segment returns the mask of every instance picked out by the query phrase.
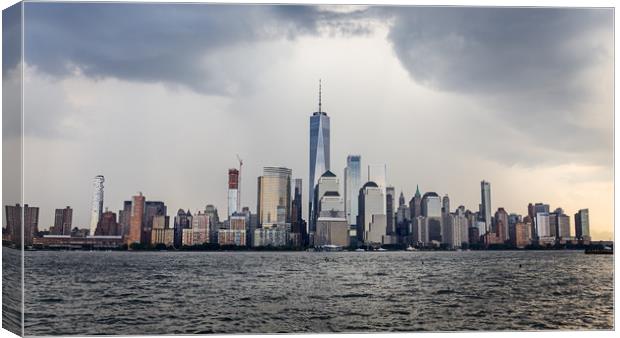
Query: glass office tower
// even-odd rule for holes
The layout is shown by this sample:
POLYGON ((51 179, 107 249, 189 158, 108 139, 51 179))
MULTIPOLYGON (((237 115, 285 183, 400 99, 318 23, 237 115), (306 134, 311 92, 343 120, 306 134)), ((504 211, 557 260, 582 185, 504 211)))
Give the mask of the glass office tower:
MULTIPOLYGON (((319 177, 328 170, 330 169, 330 119, 326 112, 323 112, 321 106, 321 90, 319 86, 319 109, 310 118, 310 146, 309 163, 308 198, 309 202, 308 219, 311 221, 314 207, 313 202, 314 190, 319 177)), ((310 221, 309 232, 315 232, 315 225, 310 221)))

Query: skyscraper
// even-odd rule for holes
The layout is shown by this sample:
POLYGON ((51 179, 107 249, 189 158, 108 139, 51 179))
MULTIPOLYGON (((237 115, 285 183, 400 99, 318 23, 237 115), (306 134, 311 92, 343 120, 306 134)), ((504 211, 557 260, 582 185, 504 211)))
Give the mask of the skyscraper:
POLYGON ((292 233, 298 233, 304 235, 306 234, 305 223, 304 225, 302 214, 302 179, 298 178, 294 180, 294 191, 293 198, 291 206, 291 217, 292 233))
POLYGON ((309 174, 308 188, 309 214, 308 219, 311 221, 314 207, 313 204, 314 191, 318 178, 325 172, 330 169, 330 119, 326 112, 322 112, 321 99, 321 83, 319 83, 319 100, 318 111, 313 113, 310 119, 310 135, 309 174))
POLYGON ((140 243, 142 238, 142 231, 144 215, 145 201, 145 195, 144 197, 141 192, 137 195, 132 197, 132 205, 130 219, 130 225, 129 232, 124 241, 129 245, 133 243, 140 243))
POLYGON ((242 210, 238 210, 239 200, 239 170, 232 168, 228 170, 228 217, 229 217, 236 212, 240 212, 242 210))
MULTIPOLYGON (((185 212, 183 209, 179 209, 174 219, 174 231, 173 240, 174 246, 178 248, 183 245, 183 231, 186 229, 190 229, 192 224, 192 216, 190 211, 185 212)), ((206 212, 209 210, 208 205, 205 211, 206 212)), ((213 217, 210 217, 209 221, 212 221, 213 217)), ((213 240, 212 236, 210 236, 210 239, 213 240)), ((215 210, 216 216, 217 214, 217 210, 215 210)))
POLYGON ((368 244, 382 243, 387 230, 387 224, 385 214, 385 196, 382 189, 374 182, 370 181, 363 185, 359 192, 359 200, 358 204, 359 208, 359 212, 357 224, 357 231, 358 241, 368 244))
POLYGON ((500 242, 504 242, 508 239, 509 227, 509 218, 507 213, 504 208, 498 208, 495 214, 495 225, 493 229, 500 242))
POLYGON ((119 222, 121 229, 122 236, 127 236, 129 233, 130 225, 131 213, 132 205, 132 201, 124 201, 123 208, 122 210, 119 210, 119 222))
POLYGON ((146 201, 145 203, 144 210, 143 229, 141 237, 141 243, 150 244, 151 242, 151 236, 153 227, 153 223, 154 217, 159 216, 167 216, 167 208, 164 202, 158 201, 146 201))
POLYGON ((448 195, 446 193, 442 199, 442 214, 445 215, 449 214, 450 212, 450 200, 448 195))
POLYGON ((427 229, 428 237, 428 241, 435 241, 442 242, 442 215, 441 211, 442 205, 441 199, 437 193, 433 192, 428 192, 423 195, 421 205, 422 212, 422 216, 425 217, 426 224, 425 228, 427 229))
POLYGON ((481 211, 480 209, 482 219, 485 224, 485 232, 490 231, 491 224, 491 192, 490 183, 483 180, 481 183, 481 211))
POLYGON ((103 212, 104 190, 103 192, 104 186, 103 187, 104 180, 104 176, 100 175, 96 175, 93 180, 93 193, 91 213, 90 228, 90 233, 93 234, 95 233, 97 225, 100 219, 103 212))
POLYGON ((421 209, 421 205, 422 197, 419 190, 419 186, 417 184, 416 187, 416 191, 414 197, 409 201, 411 217, 412 220, 422 215, 421 209))
POLYGON ((394 220, 395 212, 395 208, 394 206, 396 197, 395 194, 395 188, 391 186, 386 187, 386 213, 387 231, 387 235, 395 235, 395 224, 394 220))
POLYGON ((575 215, 575 237, 580 240, 590 240, 589 223, 589 209, 580 209, 575 215))
POLYGON ((346 218, 350 225, 356 224, 356 218, 358 214, 358 200, 359 190, 361 187, 361 155, 349 155, 347 158, 347 165, 344 170, 344 188, 345 206, 346 218))
POLYGON ((261 226, 277 224, 278 209, 284 209, 285 221, 290 223, 291 191, 291 180, 292 170, 284 167, 264 167, 263 172, 263 176, 258 177, 258 192, 257 205, 258 221, 261 226))

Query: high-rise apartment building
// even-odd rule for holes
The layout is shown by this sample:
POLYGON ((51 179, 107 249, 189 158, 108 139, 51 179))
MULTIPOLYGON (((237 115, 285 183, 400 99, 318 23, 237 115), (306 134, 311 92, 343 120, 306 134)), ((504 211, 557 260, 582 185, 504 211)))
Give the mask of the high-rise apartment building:
POLYGON ((30 207, 27 203, 22 207, 19 203, 14 206, 9 205, 5 206, 5 211, 7 226, 7 232, 9 233, 10 239, 14 244, 20 247, 22 246, 22 218, 23 220, 23 246, 31 246, 34 238, 38 232, 39 212, 39 207, 30 207))
POLYGON ((62 209, 55 209, 54 226, 50 230, 51 235, 70 235, 71 232, 73 211, 71 207, 67 206, 66 208, 62 209))

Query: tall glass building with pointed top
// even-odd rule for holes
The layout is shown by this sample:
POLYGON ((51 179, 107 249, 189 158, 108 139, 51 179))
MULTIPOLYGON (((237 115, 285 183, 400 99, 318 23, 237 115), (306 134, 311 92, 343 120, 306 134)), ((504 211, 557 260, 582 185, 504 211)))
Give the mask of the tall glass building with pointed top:
POLYGON ((309 232, 314 232, 316 228, 316 224, 312 221, 313 210, 317 207, 313 205, 314 191, 319 177, 330 169, 330 119, 326 112, 322 112, 321 101, 321 86, 319 83, 319 104, 318 111, 313 113, 310 119, 309 167, 308 194, 309 208, 308 212, 309 226, 309 232))

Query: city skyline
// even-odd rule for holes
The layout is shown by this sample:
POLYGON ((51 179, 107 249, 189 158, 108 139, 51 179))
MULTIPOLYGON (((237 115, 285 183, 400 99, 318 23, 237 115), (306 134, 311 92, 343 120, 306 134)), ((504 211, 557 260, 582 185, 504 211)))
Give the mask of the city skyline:
MULTIPOLYGON (((367 164, 386 163, 387 185, 395 187, 397 197, 402 190, 408 201, 419 185, 422 192, 448 193, 453 204, 476 210, 480 200, 479 181, 493 182, 492 214, 500 207, 526 216, 528 203, 545 202, 573 213, 589 207, 592 238, 612 239, 613 183, 610 121, 613 113, 608 70, 613 52, 606 21, 611 19, 606 11, 589 10, 577 19, 571 10, 543 10, 527 31, 528 37, 540 36, 532 46, 507 33, 501 44, 457 20, 462 26, 462 61, 451 59, 449 51, 441 43, 434 52, 423 52, 401 38, 416 35, 420 28, 405 18, 416 18, 426 27, 435 27, 435 41, 452 38, 445 32, 449 19, 473 15, 490 28, 505 22, 517 22, 528 14, 526 8, 509 14, 497 9, 434 10, 439 25, 420 19, 425 10, 413 7, 393 14, 387 8, 355 7, 348 11, 336 11, 340 7, 262 8, 246 7, 275 26, 275 34, 244 45, 235 43, 244 39, 245 31, 231 37, 232 44, 222 40, 187 63, 203 76, 193 80, 183 67, 172 79, 145 64, 143 72, 153 71, 150 76, 112 66, 122 56, 112 53, 109 60, 91 59, 52 48, 48 61, 26 46, 25 95, 36 95, 41 101, 25 104, 25 202, 41 208, 40 228, 53 226, 55 208, 73 207, 73 224, 85 227, 89 224, 93 177, 101 173, 106 178, 104 206, 115 212, 122 208, 122 203, 141 190, 149 200, 164 200, 170 209, 204 210, 206 204, 215 204, 222 215, 227 212, 227 169, 238 168, 236 153, 244 159, 241 204, 255 209, 256 179, 264 166, 283 166, 293 170, 292 178, 308 179, 308 120, 317 105, 316 84, 322 78, 322 106, 331 118, 331 170, 342 180, 348 154, 362 155, 361 178, 367 177, 367 164), (495 76, 481 71, 471 58, 491 55, 506 48, 525 48, 542 64, 510 59, 490 60, 495 76), (215 71, 219 68, 232 70, 243 63, 233 57, 221 62, 226 55, 250 55, 265 71, 242 68, 228 75, 215 71), (556 53, 577 53, 574 44, 587 51, 582 62, 556 53), (570 22, 562 35, 544 22, 570 22), (557 72, 533 74, 559 59, 557 72), (451 76, 434 61, 462 70, 451 76), (308 21, 281 16, 287 10, 295 11, 308 21), (70 64, 66 71, 52 72, 58 62, 70 64), (378 18, 393 17, 394 26, 382 24, 378 18), (498 85, 517 72, 523 74, 510 83, 498 85), (481 49, 472 48, 468 41, 482 41, 481 49), (405 57, 411 53, 423 54, 417 61, 405 57), (293 20, 294 31, 280 27, 293 20), (597 58, 585 57, 598 47, 597 58), (316 49, 327 51, 319 56, 312 52, 316 49), (548 43, 546 49, 531 49, 548 43), (291 79, 292 70, 300 73, 291 79)), ((70 30, 73 15, 91 11, 88 6, 68 5, 65 12, 47 11, 45 4, 31 4, 27 16, 70 30)), ((29 41, 58 38, 33 26, 29 41)), ((156 5, 152 11, 140 11, 150 25, 159 24, 156 5)), ((104 48, 123 47, 123 39, 116 45, 105 44, 98 33, 92 36, 104 48)), ((96 17, 83 31, 101 33, 96 17)), ((152 44, 157 51, 168 47, 166 41, 152 44)), ((78 31, 66 38, 84 39, 78 31)), ((131 18, 131 11, 122 11, 122 18, 131 18)), ((303 193, 305 209, 310 191, 303 193)), ((115 13, 115 6, 108 6, 105 11, 115 13)), ((198 11, 209 22, 209 13, 198 11)), ((203 29, 226 29, 217 25, 203 29)))

